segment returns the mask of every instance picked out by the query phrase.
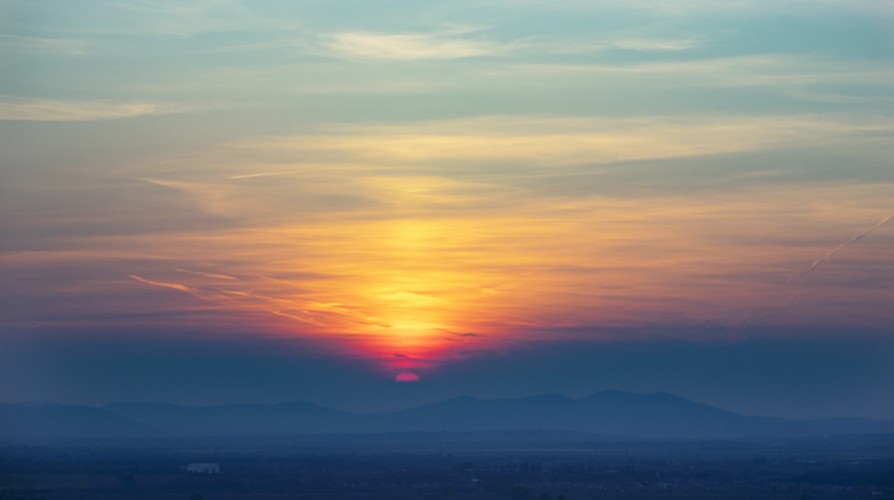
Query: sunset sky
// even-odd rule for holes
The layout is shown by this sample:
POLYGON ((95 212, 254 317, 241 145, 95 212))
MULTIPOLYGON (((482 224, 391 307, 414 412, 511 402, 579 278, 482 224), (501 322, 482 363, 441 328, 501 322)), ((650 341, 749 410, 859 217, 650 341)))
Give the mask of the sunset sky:
POLYGON ((455 396, 514 397, 550 392, 578 397, 603 389, 665 391, 744 413, 797 417, 849 415, 894 418, 894 70, 894 4, 887 0, 675 1, 613 0, 375 0, 0 1, 0 295, 0 400, 101 404, 113 400, 147 400, 194 404, 301 400, 357 411, 401 408, 455 396))

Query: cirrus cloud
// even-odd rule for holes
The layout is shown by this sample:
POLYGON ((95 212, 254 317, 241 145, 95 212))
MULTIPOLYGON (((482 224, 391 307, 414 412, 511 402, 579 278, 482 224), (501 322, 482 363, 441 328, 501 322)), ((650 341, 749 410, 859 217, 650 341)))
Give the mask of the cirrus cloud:
POLYGON ((186 112, 188 108, 177 104, 141 101, 119 102, 104 100, 66 100, 23 98, 8 96, 1 96, 0 101, 0 121, 46 121, 67 122, 118 119, 146 115, 153 115, 179 113, 186 112))
POLYGON ((417 32, 407 33, 391 33, 360 31, 343 32, 329 35, 323 45, 328 53, 341 57, 364 59, 393 60, 445 60, 494 55, 505 51, 506 47, 499 43, 486 40, 460 36, 479 30, 473 28, 458 26, 436 32, 426 33, 417 32))

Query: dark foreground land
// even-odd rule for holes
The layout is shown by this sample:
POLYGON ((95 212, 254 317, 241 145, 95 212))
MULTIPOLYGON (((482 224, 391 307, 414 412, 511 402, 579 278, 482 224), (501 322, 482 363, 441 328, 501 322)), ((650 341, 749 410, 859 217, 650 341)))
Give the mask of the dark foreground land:
POLYGON ((215 500, 264 499, 431 499, 472 500, 522 499, 538 500, 611 499, 776 499, 802 500, 894 498, 894 436, 860 436, 770 441, 649 441, 614 439, 573 433, 449 433, 242 438, 94 440, 57 442, 5 442, 0 447, 0 500, 151 499, 215 500), (186 471, 188 464, 218 463, 220 473, 204 474, 186 471))

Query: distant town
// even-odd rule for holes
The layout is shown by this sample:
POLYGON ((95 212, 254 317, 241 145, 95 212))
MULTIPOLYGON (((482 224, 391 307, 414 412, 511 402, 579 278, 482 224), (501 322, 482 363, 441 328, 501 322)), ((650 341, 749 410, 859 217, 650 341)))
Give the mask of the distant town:
POLYGON ((894 498, 894 436, 860 436, 782 440, 724 441, 675 441, 578 439, 535 432, 519 432, 490 436, 486 434, 449 434, 349 435, 236 438, 100 439, 48 443, 8 444, 0 452, 0 500, 151 499, 213 500, 350 499, 536 500, 631 499, 765 499, 794 500, 894 498))

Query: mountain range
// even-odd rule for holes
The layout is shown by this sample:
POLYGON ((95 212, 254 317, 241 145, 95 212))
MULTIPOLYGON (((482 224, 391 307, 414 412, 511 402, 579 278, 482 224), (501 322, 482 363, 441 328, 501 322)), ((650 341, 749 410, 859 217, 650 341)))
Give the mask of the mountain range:
POLYGON ((242 436, 419 432, 474 432, 534 430, 583 432, 600 435, 643 438, 712 439, 894 433, 894 420, 877 420, 854 418, 795 420, 739 414, 665 393, 639 394, 620 391, 602 391, 581 399, 574 399, 559 395, 543 395, 513 399, 482 399, 465 396, 401 411, 370 413, 351 413, 297 401, 270 405, 257 404, 223 405, 198 407, 146 402, 116 402, 100 407, 48 404, 0 404, 0 437, 67 438, 179 436, 242 436))

